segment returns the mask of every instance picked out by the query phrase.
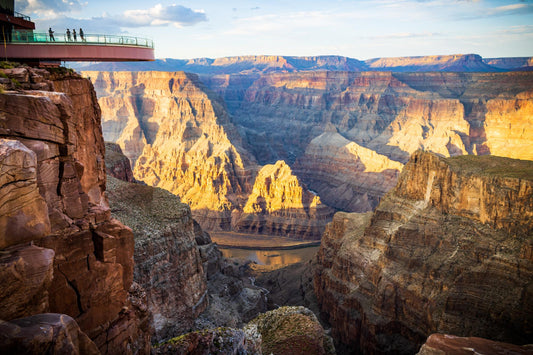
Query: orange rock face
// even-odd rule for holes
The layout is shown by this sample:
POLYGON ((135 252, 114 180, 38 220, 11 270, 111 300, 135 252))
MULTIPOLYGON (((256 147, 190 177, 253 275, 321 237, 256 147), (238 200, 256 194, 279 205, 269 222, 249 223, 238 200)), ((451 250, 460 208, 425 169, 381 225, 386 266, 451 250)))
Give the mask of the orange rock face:
POLYGON ((334 334, 342 342, 365 352, 376 353, 413 353, 431 333, 439 332, 463 336, 474 336, 521 344, 531 340, 532 299, 529 285, 533 279, 533 262, 531 251, 531 234, 533 230, 533 166, 531 162, 505 158, 465 156, 444 159, 429 153, 416 152, 405 167, 396 187, 384 197, 373 215, 337 213, 324 235, 318 257, 318 266, 315 277, 315 290, 323 312, 328 315, 334 334))
MULTIPOLYGON (((22 276, 19 293, 13 293, 3 300, 2 304, 13 304, 11 298, 18 297, 17 304, 34 304, 23 312, 4 312, 0 317, 5 320, 45 312, 63 313, 71 316, 104 353, 127 352, 134 347, 143 353, 149 345, 149 335, 140 334, 141 313, 128 297, 133 275, 133 235, 130 229, 110 217, 105 191, 104 145, 100 127, 100 114, 95 94, 89 81, 76 76, 56 74, 49 79, 57 91, 35 91, 15 92, 7 91, 0 95, 0 104, 3 123, 0 129, 3 136, 1 152, 2 169, 8 169, 2 176, 2 195, 17 205, 1 211, 0 220, 1 249, 12 256, 2 259, 2 278, 7 282, 12 267, 19 269, 22 276), (21 248, 22 244, 30 241, 40 247, 21 248)), ((28 80, 35 81, 41 71, 23 68, 28 74, 28 80)))
MULTIPOLYGON (((151 72, 137 73, 87 72, 96 85, 104 113, 104 135, 119 144, 135 166, 136 177, 152 185, 162 187, 178 195, 192 207, 195 217, 207 230, 232 229, 241 214, 253 189, 254 179, 261 167, 254 163, 271 164, 282 159, 299 179, 321 198, 322 203, 341 210, 362 212, 374 209, 385 192, 395 185, 400 170, 411 154, 420 148, 446 156, 490 154, 532 160, 533 142, 531 99, 533 74, 529 72, 485 73, 424 72, 418 73, 309 71, 288 73, 217 75, 202 75, 202 80, 225 100, 226 106, 191 74, 151 72)), ((485 65, 476 55, 409 58, 391 59, 381 64, 405 66, 426 64, 440 66, 485 65)), ((226 66, 233 60, 240 65, 248 61, 272 65, 292 65, 287 59, 272 57, 254 58, 225 59, 208 65, 226 66)), ((265 218, 270 213, 260 213, 246 222, 252 231, 261 229, 252 220, 265 218)))
MULTIPOLYGON (((106 138, 119 144, 126 155, 133 163, 134 177, 150 185, 163 188, 179 196, 182 201, 190 205, 194 217, 205 230, 229 230, 236 229, 243 232, 280 234, 293 233, 295 237, 317 239, 321 234, 328 219, 326 210, 307 211, 310 201, 305 200, 310 194, 304 186, 291 180, 278 182, 286 188, 271 190, 280 195, 268 197, 282 203, 276 210, 247 208, 248 199, 254 199, 254 180, 260 168, 247 150, 222 101, 201 83, 196 75, 181 73, 149 72, 133 73, 107 73, 87 72, 94 82, 99 95, 104 117, 103 127, 106 138), (299 194, 303 196, 297 201, 292 198, 299 194), (303 213, 296 212, 297 207, 301 209, 303 213)), ((255 184, 262 184, 259 175, 255 184)), ((278 175, 274 178, 284 179, 285 175, 278 175)))
POLYGON ((234 211, 232 224, 235 231, 248 232, 257 232, 272 235, 279 235, 299 239, 319 238, 324 226, 334 213, 332 209, 322 204, 319 197, 306 189, 292 172, 289 166, 282 161, 278 161, 273 165, 265 165, 257 174, 253 189, 241 213, 234 211))

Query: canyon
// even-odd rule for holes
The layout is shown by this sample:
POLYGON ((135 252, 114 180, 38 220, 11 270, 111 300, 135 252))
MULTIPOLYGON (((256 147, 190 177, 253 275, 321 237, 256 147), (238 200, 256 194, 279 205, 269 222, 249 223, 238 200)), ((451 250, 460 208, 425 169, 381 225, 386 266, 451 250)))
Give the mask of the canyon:
MULTIPOLYGON (((318 239, 335 211, 363 212, 375 209, 383 195, 396 184, 399 174, 411 154, 421 148, 447 157, 466 154, 483 155, 489 154, 520 159, 533 159, 533 93, 531 72, 482 73, 454 72, 392 72, 320 71, 309 71, 195 75, 181 72, 84 72, 94 83, 102 110, 104 138, 120 145, 132 163, 135 178, 174 193, 191 206, 194 217, 204 229, 279 235, 302 239, 318 239)), ((389 60, 403 66, 468 61, 483 62, 477 56, 448 57, 389 60)), ((217 62, 223 67, 232 63, 271 63, 272 58, 231 58, 217 62)))
POLYGON ((184 73, 144 72, 140 73, 86 73, 94 82, 104 117, 102 124, 105 139, 117 143, 132 163, 134 178, 149 185, 163 188, 177 195, 192 208, 193 216, 205 230, 235 230, 241 232, 261 232, 301 239, 319 239, 327 221, 332 217, 333 210, 324 205, 306 188, 283 162, 276 163, 273 167, 258 165, 228 114, 223 101, 200 82, 196 75, 184 73))
POLYGON ((443 158, 431 153, 419 151, 413 154, 403 170, 396 187, 384 196, 374 213, 337 213, 324 234, 315 271, 314 286, 321 309, 331 323, 333 336, 353 349, 369 353, 414 353, 431 333, 442 333, 465 337, 472 336, 525 345, 531 338, 532 301, 530 284, 533 279, 532 239, 533 227, 533 162, 492 156, 463 156, 443 158))
POLYGON ((194 221, 189 207, 168 191, 132 182, 129 161, 116 144, 104 144, 96 95, 90 82, 65 68, 42 70, 22 66, 3 70, 10 83, 0 95, 1 120, 0 133, 1 204, 0 215, 0 278, 2 282, 0 316, 0 353, 119 354, 175 353, 183 343, 187 352, 202 353, 207 347, 220 352, 220 342, 258 354, 276 349, 287 349, 296 344, 321 354, 335 354, 333 343, 312 312, 304 308, 285 308, 261 315, 266 309, 266 291, 255 285, 244 272, 247 266, 234 260, 225 260, 206 232, 194 221), (172 337, 180 334, 185 343, 172 337), (127 223, 132 229, 119 222, 116 217, 127 223), (160 346, 152 345, 161 340, 160 346))
MULTIPOLYGON (((532 82, 529 71, 499 73, 401 72, 403 67, 421 65, 422 59, 394 60, 399 71, 289 71, 298 64, 313 70, 330 65, 361 65, 337 58, 246 58, 219 60, 217 67, 234 67, 236 74, 199 75, 180 72, 86 72, 89 81, 64 68, 44 70, 22 67, 2 70, 0 102, 0 275, 0 352, 49 350, 56 353, 159 354, 193 351, 197 353, 282 353, 295 348, 301 353, 334 354, 333 343, 315 315, 321 312, 340 353, 417 353, 436 353, 467 346, 476 349, 507 349, 528 353, 532 313, 533 249, 532 82), (302 240, 322 240, 316 260, 265 273, 251 262, 224 258, 205 230, 287 236, 302 240), (242 73, 241 63, 265 64, 261 72, 242 73), (309 307, 282 307, 271 312, 263 312, 287 303, 309 307)), ((484 62, 476 56, 449 57, 430 60, 430 65, 466 61, 484 62)), ((523 59, 498 63, 509 66, 528 64, 523 59)))

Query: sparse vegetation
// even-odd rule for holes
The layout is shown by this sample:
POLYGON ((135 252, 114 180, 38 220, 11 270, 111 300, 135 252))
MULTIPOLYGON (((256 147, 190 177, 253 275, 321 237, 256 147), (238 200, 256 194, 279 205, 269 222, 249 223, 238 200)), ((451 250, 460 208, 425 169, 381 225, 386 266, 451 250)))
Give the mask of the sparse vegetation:
POLYGON ((16 67, 20 66, 20 64, 15 62, 4 61, 0 61, 0 69, 12 69, 16 67))
POLYGON ((514 159, 496 156, 485 155, 487 156, 464 155, 444 159, 452 169, 452 170, 467 174, 483 175, 533 180, 533 161, 514 159))

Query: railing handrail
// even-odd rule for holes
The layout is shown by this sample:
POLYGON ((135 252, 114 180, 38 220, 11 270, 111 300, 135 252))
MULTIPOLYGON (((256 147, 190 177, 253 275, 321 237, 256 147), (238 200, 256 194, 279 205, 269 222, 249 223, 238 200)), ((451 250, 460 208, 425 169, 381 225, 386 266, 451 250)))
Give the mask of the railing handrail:
POLYGON ((130 36, 114 35, 96 34, 84 34, 83 39, 77 32, 75 41, 72 31, 69 38, 65 32, 59 33, 56 30, 53 34, 53 40, 50 36, 48 32, 37 32, 30 30, 12 30, 11 43, 43 43, 54 44, 54 43, 74 45, 92 45, 96 44, 103 45, 118 45, 154 48, 152 39, 130 36))
POLYGON ((22 19, 27 21, 31 21, 31 18, 28 16, 18 12, 14 11, 14 12, 13 16, 17 18, 22 18, 22 19))

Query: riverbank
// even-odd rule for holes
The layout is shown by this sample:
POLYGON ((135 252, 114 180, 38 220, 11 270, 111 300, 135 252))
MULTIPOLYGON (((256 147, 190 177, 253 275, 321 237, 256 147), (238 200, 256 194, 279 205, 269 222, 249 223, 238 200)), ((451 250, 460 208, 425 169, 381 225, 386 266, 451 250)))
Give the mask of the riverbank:
POLYGON ((316 247, 320 245, 320 241, 305 241, 275 236, 252 235, 232 232, 210 232, 211 239, 220 247, 223 248, 251 250, 289 250, 306 248, 311 247, 316 247))

